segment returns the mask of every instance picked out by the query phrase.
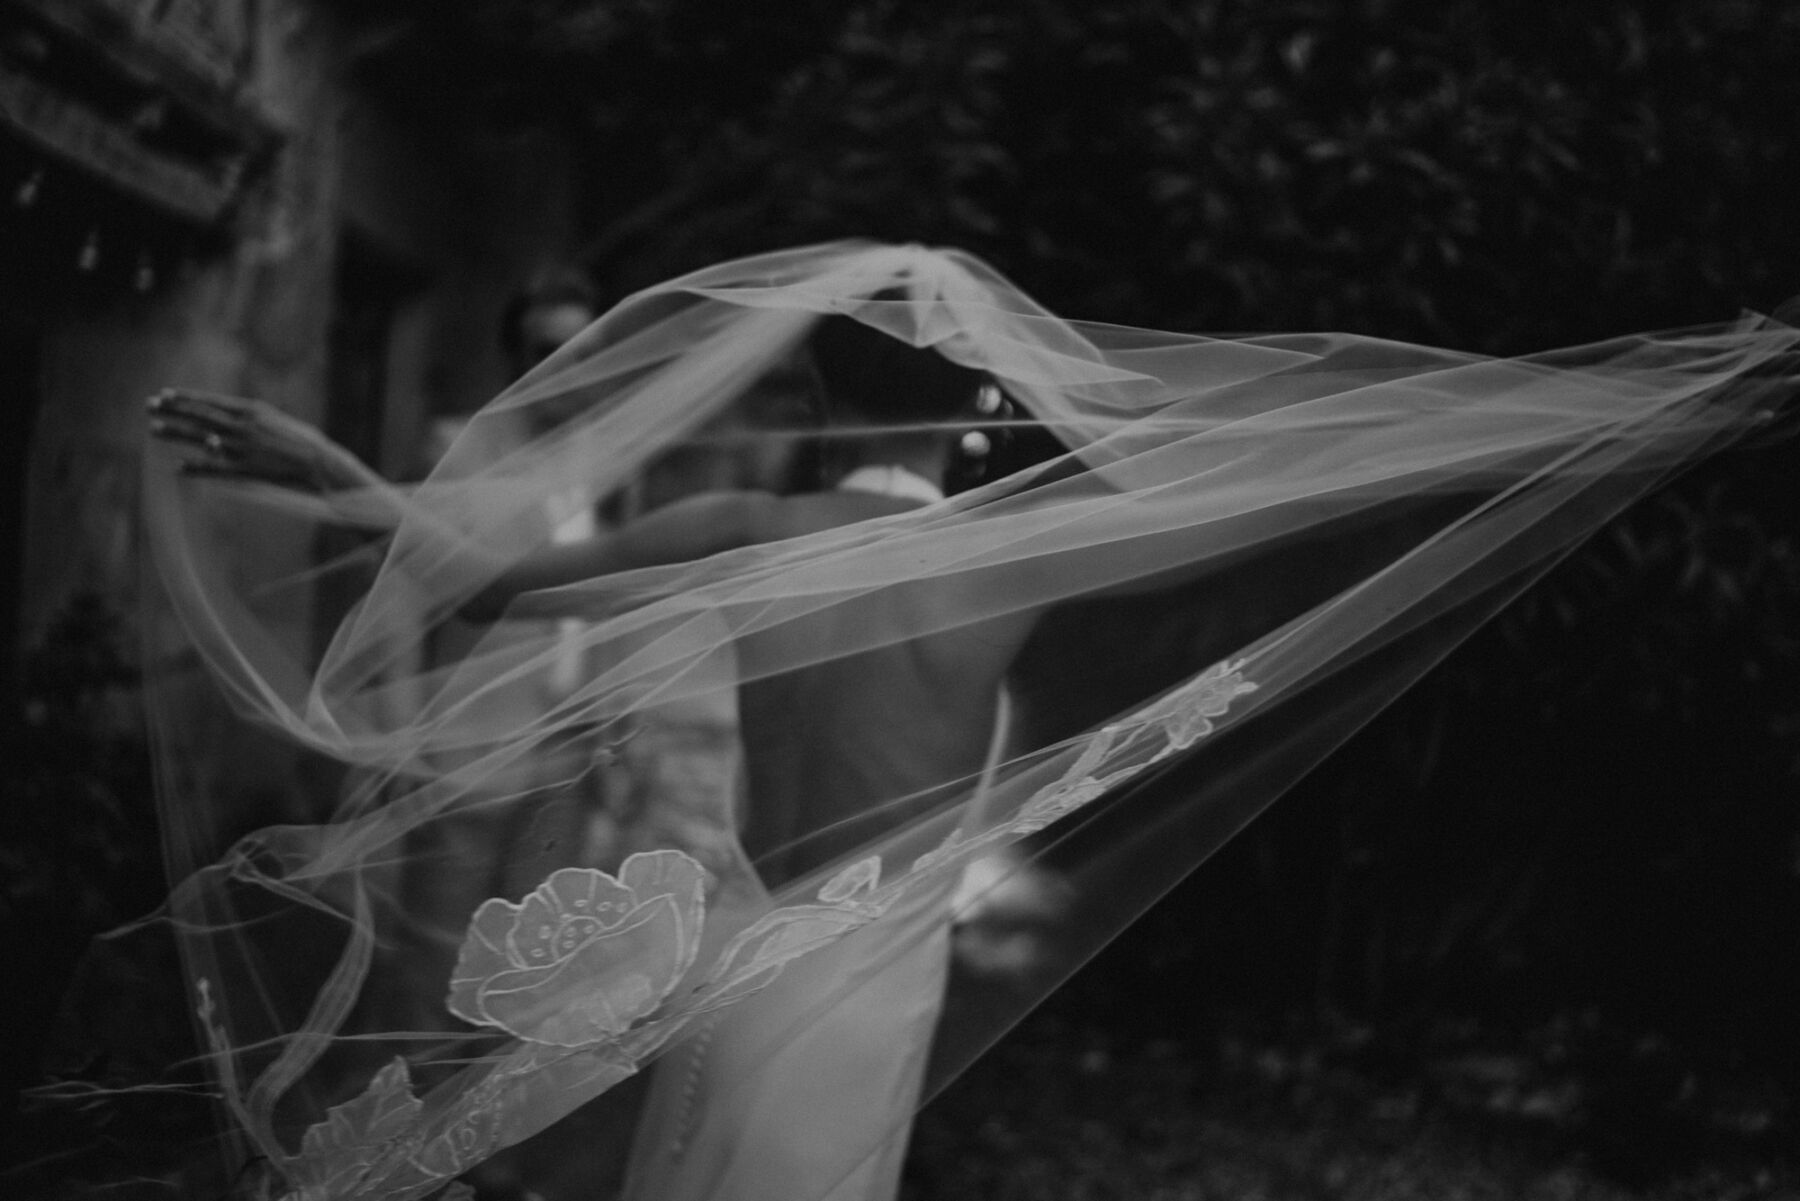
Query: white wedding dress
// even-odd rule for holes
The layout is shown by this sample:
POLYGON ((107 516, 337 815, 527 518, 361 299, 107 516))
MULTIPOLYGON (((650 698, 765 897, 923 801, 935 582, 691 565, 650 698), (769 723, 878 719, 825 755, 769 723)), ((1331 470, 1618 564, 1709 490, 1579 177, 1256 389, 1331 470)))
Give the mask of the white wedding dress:
POLYGON ((630 1201, 782 1201, 797 1197, 850 1201, 888 1201, 894 1196, 943 998, 949 960, 949 881, 934 890, 922 890, 873 923, 786 969, 774 985, 712 1019, 661 1058, 634 1143, 624 1196, 630 1201))
MULTIPOLYGON (((901 1167, 948 976, 951 880, 919 891, 866 927, 786 968, 774 984, 729 1010, 712 1016, 659 1060, 633 1144, 623 1201, 784 1201, 799 1196, 831 1201, 890 1201, 897 1194, 901 1167)), ((846 475, 837 488, 930 504, 944 499, 941 489, 911 471, 895 466, 865 466, 846 475)))

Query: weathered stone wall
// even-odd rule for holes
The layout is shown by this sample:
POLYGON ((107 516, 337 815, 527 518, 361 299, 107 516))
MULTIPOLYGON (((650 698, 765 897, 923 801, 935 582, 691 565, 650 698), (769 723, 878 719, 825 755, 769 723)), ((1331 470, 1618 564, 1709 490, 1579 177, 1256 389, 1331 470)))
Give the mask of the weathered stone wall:
POLYGON ((30 646, 75 592, 98 591, 127 613, 135 609, 137 497, 144 396, 168 384, 264 397, 314 421, 325 413, 338 250, 348 232, 411 272, 417 282, 393 322, 386 373, 386 403, 378 457, 390 472, 410 468, 428 415, 472 408, 505 382, 495 336, 508 290, 566 250, 574 236, 566 153, 549 135, 495 134, 451 110, 402 109, 352 80, 353 40, 330 14, 303 0, 262 0, 248 32, 242 95, 284 138, 277 160, 245 197, 226 248, 173 269, 148 293, 86 298, 43 319, 41 396, 28 469, 20 635, 30 646))

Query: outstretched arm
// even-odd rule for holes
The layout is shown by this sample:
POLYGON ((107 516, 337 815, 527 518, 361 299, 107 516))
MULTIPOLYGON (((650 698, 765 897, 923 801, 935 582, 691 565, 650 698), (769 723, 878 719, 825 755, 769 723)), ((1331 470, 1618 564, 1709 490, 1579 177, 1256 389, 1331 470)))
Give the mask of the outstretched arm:
POLYGON ((151 396, 146 403, 151 434, 161 440, 198 449, 202 456, 184 463, 184 471, 190 475, 266 482, 320 494, 380 485, 386 481, 347 449, 326 437, 320 430, 266 402, 197 391, 170 388, 151 396))
POLYGON ((185 460, 181 470, 188 476, 265 483, 316 495, 359 494, 355 516, 344 516, 345 524, 367 529, 390 529, 399 525, 404 514, 390 483, 350 451, 313 426, 264 401, 170 387, 146 400, 150 434, 165 442, 198 450, 199 457, 185 460))
MULTIPOLYGON (((379 496, 391 487, 376 472, 316 428, 265 402, 189 390, 166 389, 146 401, 152 435, 164 441, 198 449, 202 456, 185 462, 183 471, 196 476, 265 482, 319 494, 366 489, 379 496)), ((578 543, 548 545, 500 569, 490 583, 461 607, 461 615, 477 620, 497 620, 515 597, 634 568, 697 560, 728 549, 764 540, 778 497, 762 492, 720 492, 699 495, 667 506, 610 535, 578 543)), ((553 616, 564 610, 578 614, 580 602, 547 595, 531 599, 531 616, 553 616)), ((390 515, 396 525, 402 514, 397 505, 390 515)))
MULTIPOLYGON (((492 582, 462 607, 462 616, 477 620, 497 620, 516 597, 637 568, 696 561, 733 548, 769 540, 780 498, 764 491, 707 492, 667 505, 613 533, 581 542, 546 546, 501 569, 492 582)), ((580 614, 584 607, 579 598, 560 599, 553 594, 533 596, 515 616, 543 617, 580 614)))

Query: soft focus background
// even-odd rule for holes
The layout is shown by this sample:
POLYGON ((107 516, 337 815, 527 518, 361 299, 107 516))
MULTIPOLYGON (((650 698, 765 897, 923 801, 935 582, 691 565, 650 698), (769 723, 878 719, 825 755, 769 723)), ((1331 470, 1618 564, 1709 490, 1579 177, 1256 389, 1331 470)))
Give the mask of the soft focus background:
MULTIPOLYGON (((0 362, 7 394, 5 749, 0 758, 8 1097, 43 1071, 123 1073, 130 1064, 74 1062, 58 1038, 57 1001, 87 938, 152 906, 163 885, 135 705, 133 495, 139 398, 168 381, 271 397, 314 419, 393 475, 411 471, 429 422, 467 410, 505 381, 490 331, 510 288, 549 262, 580 265, 608 298, 722 257, 848 235, 974 250, 1061 314, 1178 330, 1343 329, 1505 354, 1776 308, 1800 293, 1800 9, 1786 0, 1435 0, 997 0, 942 3, 703 0, 0 0, 0 362)), ((1800 1197, 1800 476, 1800 445, 1788 441, 1733 452, 1656 495, 1581 550, 1176 892, 925 1114, 907 1179, 916 1198, 1800 1197)), ((33 1189, 68 1173, 52 1148, 142 1136, 23 1102, 9 1154, 33 1189)), ((1131 612, 1130 643, 1093 652, 1123 663, 1185 633, 1179 615, 1131 612)), ((130 1037, 152 1062, 187 1034, 133 1015, 130 1037)))

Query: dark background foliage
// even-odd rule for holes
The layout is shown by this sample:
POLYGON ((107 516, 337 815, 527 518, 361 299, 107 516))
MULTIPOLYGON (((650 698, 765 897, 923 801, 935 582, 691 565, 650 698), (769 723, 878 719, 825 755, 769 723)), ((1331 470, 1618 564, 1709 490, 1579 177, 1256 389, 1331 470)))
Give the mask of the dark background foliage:
POLYGON ((1793 74, 1797 19, 1789 6, 1767 3, 1509 5, 1492 3, 1178 3, 905 5, 796 5, 752 18, 731 4, 673 3, 647 10, 588 67, 605 84, 590 109, 598 196, 624 208, 603 229, 596 267, 642 276, 740 251, 832 236, 914 239, 965 246, 995 261, 1062 312, 1171 328, 1344 328, 1503 352, 1727 315, 1746 300, 1770 306, 1789 295, 1800 253, 1780 181, 1793 170, 1787 120, 1800 91, 1793 74))

